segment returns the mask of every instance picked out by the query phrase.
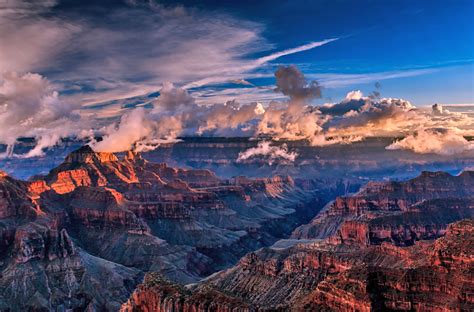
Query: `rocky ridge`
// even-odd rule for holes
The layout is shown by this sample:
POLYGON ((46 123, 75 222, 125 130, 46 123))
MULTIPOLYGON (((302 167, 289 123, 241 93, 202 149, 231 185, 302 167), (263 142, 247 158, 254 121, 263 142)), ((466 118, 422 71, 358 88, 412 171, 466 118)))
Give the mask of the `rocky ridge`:
POLYGON ((63 163, 44 176, 38 176, 32 181, 19 181, 3 173, 0 176, 0 293, 0 310, 24 311, 29 309, 46 310, 117 310, 139 282, 145 272, 156 271, 172 281, 184 283, 194 282, 209 274, 234 263, 247 252, 270 244, 285 235, 289 235, 294 227, 310 219, 333 194, 333 190, 323 191, 316 189, 303 191, 292 179, 285 177, 253 180, 245 179, 220 179, 208 170, 181 169, 146 161, 137 153, 129 152, 121 158, 111 153, 96 153, 87 145, 68 155, 63 163))
POLYGON ((474 284, 473 280, 474 258, 474 221, 470 219, 451 224, 443 237, 429 241, 420 241, 409 247, 399 247, 386 243, 381 245, 362 248, 344 245, 335 245, 327 241, 302 242, 287 248, 265 248, 247 255, 235 267, 218 273, 200 283, 178 293, 168 291, 169 287, 179 287, 167 281, 161 281, 150 284, 147 277, 144 283, 137 288, 127 302, 122 305, 122 311, 207 311, 378 311, 387 310, 410 311, 469 311, 474 307, 474 284))
POLYGON ((353 196, 338 197, 330 204, 309 223, 298 228, 293 232, 292 237, 302 239, 327 238, 335 235, 348 243, 351 238, 363 244, 379 244, 383 242, 389 242, 399 245, 411 245, 417 240, 437 238, 444 234, 448 224, 460 219, 474 217, 474 171, 466 171, 457 176, 442 172, 423 172, 419 177, 403 182, 385 182, 369 183, 359 192, 353 196))
MULTIPOLYGON (((122 307, 123 311, 148 311, 148 297, 157 304, 154 308, 160 311, 172 311, 166 306, 166 302, 186 302, 197 294, 216 292, 229 299, 218 301, 225 304, 224 311, 335 311, 375 311, 388 310, 413 311, 465 311, 474 309, 474 225, 472 189, 474 185, 474 173, 467 171, 457 176, 453 176, 443 173, 423 173, 420 177, 404 182, 371 183, 355 195, 338 198, 327 206, 312 222, 294 232, 294 238, 279 241, 273 245, 248 254, 235 266, 217 273, 197 284, 190 285, 183 296, 165 295, 158 284, 152 287, 140 286, 122 307)), ((189 311, 187 306, 174 306, 180 311, 189 311)), ((206 300, 206 307, 218 302, 206 300)), ((194 303, 193 308, 199 307, 199 303, 194 303)))

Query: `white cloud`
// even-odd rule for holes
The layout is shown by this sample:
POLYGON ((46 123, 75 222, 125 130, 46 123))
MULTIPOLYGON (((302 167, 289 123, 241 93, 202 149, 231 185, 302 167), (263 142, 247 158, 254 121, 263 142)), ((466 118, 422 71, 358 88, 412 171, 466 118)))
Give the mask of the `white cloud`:
MULTIPOLYGON (((408 101, 401 99, 364 97, 360 91, 350 92, 346 98, 340 103, 317 106, 308 105, 308 101, 315 96, 319 96, 320 89, 316 84, 308 83, 296 68, 291 66, 276 71, 278 91, 285 92, 291 99, 283 101, 272 101, 265 108, 261 103, 253 102, 243 105, 235 101, 228 101, 224 104, 208 105, 199 105, 187 91, 166 82, 160 91, 161 95, 153 104, 154 108, 142 117, 146 119, 137 123, 151 128, 144 137, 123 136, 132 140, 120 149, 138 145, 151 149, 161 140, 172 140, 180 136, 200 134, 202 135, 270 137, 274 140, 307 140, 311 145, 320 146, 335 144, 347 144, 373 136, 393 136, 408 135, 421 129, 430 128, 454 128, 458 134, 465 133, 474 125, 473 119, 463 114, 444 111, 440 116, 439 107, 433 112, 418 109, 408 101)), ((104 145, 112 139, 120 137, 121 128, 129 126, 119 124, 101 144, 104 145)))
MULTIPOLYGON (((96 144, 96 149, 116 151, 132 148, 151 148, 163 140, 174 140, 177 136, 190 134, 270 136, 274 139, 308 140, 315 145, 347 143, 369 136, 384 135, 409 135, 422 129, 435 128, 451 129, 458 135, 474 131, 473 118, 469 115, 444 109, 440 106, 433 107, 433 112, 424 111, 401 99, 371 99, 364 97, 360 91, 350 92, 342 102, 319 107, 309 106, 308 99, 320 96, 321 89, 317 83, 307 81, 297 69, 287 68, 277 75, 277 94, 272 86, 257 88, 245 79, 268 75, 257 70, 267 63, 289 54, 298 53, 328 44, 338 38, 324 40, 269 54, 256 59, 249 56, 275 48, 261 36, 264 28, 261 24, 242 20, 218 13, 210 15, 197 9, 188 10, 180 6, 168 7, 157 4, 146 6, 137 3, 126 9, 117 6, 101 16, 49 14, 56 1, 29 2, 16 0, 0 4, 0 37, 2 41, 0 52, 0 141, 12 145, 19 136, 32 136, 38 140, 38 145, 29 155, 40 155, 45 147, 55 144, 60 137, 71 135, 89 135, 92 130, 106 134, 106 140, 96 144), (190 87, 229 82, 240 83, 239 88, 185 90, 190 87), (153 105, 152 111, 141 108, 130 111, 122 100, 131 97, 141 98, 134 106, 153 105), (161 95, 157 100, 145 98, 147 93, 155 92, 161 84, 161 95), (121 117, 120 122, 97 130, 110 118, 121 117), (49 72, 51 81, 29 71, 49 72), (80 104, 85 106, 83 110, 78 110, 80 104)), ((319 78, 324 87, 337 87, 432 73, 431 69, 364 74, 320 74, 309 77, 319 78)))
POLYGON ((455 131, 444 129, 428 129, 424 130, 421 130, 414 133, 401 140, 397 141, 386 147, 389 150, 396 150, 401 149, 406 150, 410 150, 414 152, 423 154, 432 153, 444 155, 453 155, 468 151, 474 150, 474 142, 470 142, 461 135, 454 132, 455 131))
POLYGON ((264 114, 265 110, 261 103, 253 103, 242 105, 234 101, 229 101, 221 105, 201 106, 195 103, 194 98, 184 89, 175 87, 172 83, 165 83, 160 90, 160 97, 153 102, 153 109, 146 111, 141 107, 123 115, 119 123, 106 128, 104 140, 95 144, 94 149, 101 151, 111 151, 115 152, 133 149, 149 150, 155 148, 161 142, 168 142, 174 140, 181 135, 193 135, 197 134, 230 136, 247 134, 253 135, 251 123, 264 114))
POLYGON ((198 87, 206 85, 211 84, 219 83, 228 80, 235 80, 234 76, 242 76, 248 74, 253 70, 269 62, 277 59, 284 56, 308 50, 318 47, 322 46, 331 42, 338 40, 338 38, 331 38, 333 39, 328 39, 317 42, 314 42, 293 48, 274 53, 254 60, 245 60, 238 66, 230 67, 225 69, 224 75, 222 74, 216 76, 212 76, 189 83, 184 86, 184 88, 198 87))
POLYGON ((253 159, 262 159, 266 161, 270 166, 276 161, 280 162, 285 161, 294 162, 298 154, 295 152, 290 152, 285 144, 279 146, 275 145, 271 145, 271 141, 263 141, 259 142, 257 147, 247 149, 239 154, 237 161, 242 162, 247 161, 253 159))
POLYGON ((323 41, 312 42, 308 44, 303 45, 278 52, 262 57, 258 59, 254 62, 256 66, 261 65, 266 63, 277 59, 284 56, 289 55, 300 52, 305 51, 319 47, 334 41, 338 40, 340 38, 330 38, 332 39, 321 40, 323 41))
POLYGON ((168 7, 154 5, 151 10, 142 6, 125 8, 116 6, 100 16, 48 14, 48 10, 55 4, 34 6, 25 2, 12 1, 12 6, 0 8, 0 36, 2 40, 2 49, 0 49, 0 72, 7 71, 26 72, 30 71, 49 72, 49 78, 67 83, 87 81, 94 87, 102 81, 108 81, 109 86, 85 92, 95 91, 94 102, 101 101, 101 94, 105 95, 113 90, 117 98, 121 96, 119 90, 124 90, 123 94, 137 93, 152 86, 159 85, 165 81, 173 81, 179 84, 195 81, 207 77, 224 77, 230 69, 243 67, 251 62, 245 57, 249 54, 272 48, 261 36, 262 25, 233 18, 224 14, 210 14, 197 10, 187 10, 180 6, 168 7))
POLYGON ((359 90, 356 90, 348 92, 344 100, 347 101, 355 100, 357 101, 361 99, 362 99, 363 95, 361 91, 359 90))
POLYGON ((149 120, 145 117, 146 111, 142 108, 137 108, 128 113, 124 114, 121 118, 120 123, 118 127, 111 126, 106 130, 106 134, 103 140, 94 144, 93 146, 96 151, 117 152, 130 150, 134 148, 134 144, 148 137, 152 133, 153 129, 149 120))
POLYGON ((171 81, 186 88, 230 81, 241 82, 256 69, 269 62, 290 54, 306 51, 332 42, 338 38, 317 41, 274 53, 255 59, 248 57, 253 53, 266 51, 275 48, 262 37, 263 24, 237 19, 225 14, 215 12, 211 15, 197 9, 187 9, 181 6, 166 6, 154 3, 147 5, 138 3, 127 8, 119 6, 112 7, 99 18, 90 14, 48 14, 50 9, 55 6, 55 1, 32 3, 25 1, 9 1, 4 8, 0 7, 0 35, 2 42, 0 53, 0 71, 35 72, 47 72, 50 79, 65 86, 74 85, 73 94, 63 95, 83 104, 98 103, 148 93, 166 81, 171 81))
MULTIPOLYGON (((77 106, 61 101, 58 94, 48 80, 37 74, 30 73, 22 75, 12 72, 8 72, 0 76, 0 125, 0 142, 10 145, 14 144, 17 138, 22 137, 34 137, 38 139, 39 143, 36 149, 30 152, 38 156, 43 148, 53 145, 62 137, 73 135, 83 135, 82 128, 78 126, 79 117, 75 112, 77 106)), ((82 123, 82 127, 87 127, 87 123, 82 123)))
POLYGON ((61 53, 67 47, 67 41, 72 39, 73 35, 80 30, 78 26, 70 23, 65 23, 55 18, 49 19, 42 17, 41 13, 46 12, 55 5, 55 1, 41 1, 31 2, 27 1, 12 0, 0 2, 0 36, 1 40, 0 59, 0 74, 9 71, 24 72, 35 71, 43 67, 61 53))

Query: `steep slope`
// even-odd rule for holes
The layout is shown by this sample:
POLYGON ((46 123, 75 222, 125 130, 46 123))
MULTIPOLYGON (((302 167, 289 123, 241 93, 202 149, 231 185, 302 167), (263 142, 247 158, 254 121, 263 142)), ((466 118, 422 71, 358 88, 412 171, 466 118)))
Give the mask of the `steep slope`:
MULTIPOLYGON (((404 259, 411 258, 404 266, 383 264, 376 266, 355 267, 348 270, 339 276, 333 276, 323 281, 297 306, 301 310, 316 309, 322 305, 341 311, 351 311, 355 309, 366 310, 405 310, 428 311, 468 311, 474 309, 474 299, 471 294, 474 290, 474 221, 470 219, 451 224, 448 229, 445 236, 435 241, 406 248, 405 255, 397 257, 404 259)), ((389 252, 396 253, 398 248, 389 249, 389 252)))
POLYGON ((388 241, 401 245, 411 245, 414 240, 436 238, 443 234, 448 224, 460 219, 474 217, 474 171, 466 171, 456 177, 442 172, 424 172, 418 177, 405 182, 389 182, 369 183, 356 195, 345 197, 338 197, 309 223, 298 228, 293 232, 292 237, 305 239, 318 238, 326 238, 339 232, 342 236, 346 232, 358 231, 363 235, 367 234, 367 243, 377 243, 388 241))
POLYGON ((117 309, 120 304, 128 295, 141 278, 142 274, 139 270, 129 268, 92 256, 76 245, 66 229, 67 214, 46 199, 42 199, 30 192, 28 183, 17 181, 3 174, 0 178, 0 216, 0 235, 2 239, 0 247, 0 310, 22 311, 31 309, 36 311, 45 310, 79 308, 84 309, 117 309))
MULTIPOLYGON (((186 302, 199 293, 218 293, 238 301, 244 311, 276 310, 309 311, 348 311, 397 310, 436 311, 469 310, 474 309, 474 299, 471 295, 474 290, 474 201, 472 195, 474 176, 473 172, 465 172, 456 177, 442 173, 424 173, 418 178, 404 182, 371 183, 356 195, 338 198, 326 207, 310 224, 295 232, 305 234, 302 239, 293 238, 279 241, 273 245, 248 254, 235 266, 217 273, 197 284, 189 286, 188 293, 179 297, 162 293, 159 286, 138 288, 123 308, 127 311, 146 311, 149 297, 163 311, 170 311, 165 302, 186 302)), ((177 311, 188 311, 188 306, 179 306, 177 311)), ((193 307, 199 307, 199 303, 193 302, 193 307)), ((230 304, 223 309, 235 308, 230 304)), ((206 301, 206 305, 218 302, 206 301)))
MULTIPOLYGON (((296 226, 309 220, 339 189, 322 190, 309 187, 304 190, 299 186, 307 181, 298 181, 299 185, 289 177, 277 177, 253 180, 240 177, 233 179, 221 180, 208 170, 181 169, 169 167, 165 164, 156 164, 144 160, 140 154, 129 152, 121 159, 110 153, 96 153, 86 145, 66 157, 64 163, 51 171, 44 179, 49 187, 59 194, 76 198, 81 194, 82 198, 95 197, 83 188, 105 188, 120 195, 121 204, 99 212, 91 202, 98 200, 94 198, 84 205, 88 209, 71 208, 73 218, 91 218, 94 213, 97 220, 109 219, 112 228, 117 226, 111 218, 126 218, 117 222, 130 222, 137 217, 134 233, 124 236, 122 230, 114 231, 114 235, 97 233, 97 225, 94 230, 87 220, 75 227, 76 233, 85 240, 95 237, 103 238, 104 247, 99 248, 89 244, 88 249, 96 255, 122 264, 134 265, 125 259, 123 251, 115 242, 126 242, 132 259, 139 257, 140 252, 135 258, 132 241, 139 241, 146 236, 137 237, 138 233, 161 238, 161 242, 155 240, 144 245, 160 245, 171 254, 170 246, 179 246, 174 262, 183 262, 176 259, 199 259, 200 269, 195 269, 188 263, 182 264, 193 271, 194 279, 199 275, 210 273, 234 263, 247 252, 271 244, 279 238, 289 235, 296 226)), ((143 254, 143 258, 157 258, 148 251, 143 254)), ((148 267, 153 266, 150 261, 146 261, 148 267)), ((191 281, 187 277, 181 281, 191 281)))
POLYGON ((83 147, 68 155, 63 163, 46 175, 27 182, 16 180, 2 173, 0 177, 0 273, 0 310, 24 311, 29 309, 50 310, 66 309, 117 310, 120 303, 125 301, 146 272, 155 271, 172 281, 183 283, 195 282, 219 269, 234 265, 246 252, 270 245, 281 237, 288 236, 297 225, 310 220, 340 188, 323 190, 313 188, 308 181, 294 181, 287 176, 253 180, 241 177, 233 179, 219 179, 211 171, 172 168, 164 164, 154 164, 145 160, 138 154, 130 152, 122 157, 108 153, 96 153, 88 147, 83 147))
POLYGON ((122 311, 192 311, 211 307, 217 311, 370 311, 398 310, 403 311, 466 311, 474 309, 474 299, 471 295, 474 289, 474 220, 463 220, 449 226, 445 236, 433 241, 423 241, 409 247, 398 247, 388 244, 362 248, 343 245, 335 245, 327 241, 314 241, 310 243, 302 243, 286 248, 265 248, 244 257, 236 267, 217 273, 203 282, 188 289, 173 291, 177 286, 150 275, 135 291, 130 298, 122 307, 122 311))
POLYGON ((120 309, 121 312, 150 311, 160 312, 177 311, 189 312, 196 311, 214 311, 218 312, 223 311, 244 312, 255 311, 255 308, 250 304, 246 303, 242 300, 209 287, 200 289, 193 292, 164 278, 158 274, 154 273, 148 273, 145 277, 144 282, 138 286, 137 290, 134 291, 131 297, 120 309))

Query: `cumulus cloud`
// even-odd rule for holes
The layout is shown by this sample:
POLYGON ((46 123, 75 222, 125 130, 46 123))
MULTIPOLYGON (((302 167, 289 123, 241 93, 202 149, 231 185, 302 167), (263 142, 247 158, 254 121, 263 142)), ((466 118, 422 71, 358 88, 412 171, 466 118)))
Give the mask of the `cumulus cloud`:
POLYGON ((361 91, 359 90, 356 90, 348 92, 344 100, 346 101, 344 102, 349 102, 355 100, 353 101, 358 101, 362 99, 363 95, 361 91))
POLYGON ((446 129, 427 129, 418 131, 408 136, 401 140, 397 141, 386 147, 389 150, 396 150, 401 149, 406 150, 410 150, 416 153, 421 153, 423 154, 432 153, 444 155, 452 155, 468 151, 474 150, 474 142, 470 142, 461 135, 454 132, 454 131, 446 129))
MULTIPOLYGON (((339 103, 316 106, 309 102, 321 93, 316 84, 307 82, 301 72, 295 67, 282 67, 276 73, 277 89, 289 96, 288 100, 272 101, 267 105, 257 102, 242 104, 234 100, 214 105, 200 105, 189 92, 168 82, 163 84, 156 98, 147 100, 147 106, 140 105, 124 113, 119 121, 96 131, 76 114, 77 107, 62 101, 50 82, 40 75, 8 73, 3 76, 0 88, 0 122, 6 125, 0 132, 0 141, 12 146, 18 137, 31 136, 37 138, 37 146, 24 156, 40 156, 44 148, 55 144, 61 137, 74 135, 82 137, 93 134, 103 134, 103 140, 91 144, 98 151, 118 152, 131 149, 144 151, 153 149, 163 142, 174 142, 180 137, 192 135, 269 137, 273 140, 305 140, 316 147, 334 144, 348 144, 372 136, 407 136, 405 141, 396 142, 388 149, 403 148, 423 153, 426 149, 414 147, 420 137, 425 138, 424 129, 454 129, 454 134, 437 132, 431 135, 439 141, 439 151, 432 147, 433 151, 441 153, 445 150, 460 150, 456 146, 470 146, 462 136, 474 126, 472 118, 462 113, 452 113, 438 105, 434 106, 431 112, 418 109, 408 101, 402 99, 366 97, 359 91, 352 91, 339 103)), ((271 146, 263 146, 261 150, 268 149, 278 154, 271 146)))
POLYGON ((316 98, 321 98, 321 88, 316 81, 307 82, 303 74, 299 69, 292 65, 293 66, 280 66, 275 73, 276 83, 276 87, 275 91, 280 92, 288 96, 292 99, 302 99, 304 100, 316 98))
POLYGON ((326 121, 326 116, 312 111, 300 101, 293 101, 289 103, 272 102, 267 108, 261 120, 258 125, 257 132, 258 135, 262 135, 269 136, 276 140, 303 140, 307 139, 311 140, 316 135, 322 132, 322 126, 326 121))
POLYGON ((35 146, 29 151, 25 154, 15 154, 11 153, 11 154, 7 156, 11 157, 22 158, 39 157, 44 155, 44 150, 55 145, 59 142, 61 138, 60 134, 52 132, 52 133, 42 135, 41 137, 37 138, 37 141, 35 146))
POLYGON ((146 112, 145 112, 144 108, 137 108, 128 113, 124 114, 121 118, 118 128, 113 125, 106 129, 106 134, 103 140, 94 144, 94 148, 96 151, 119 152, 133 149, 135 143, 148 137, 152 132, 152 126, 149 121, 145 117, 146 112))
MULTIPOLYGON (((60 138, 73 135, 80 136, 86 135, 80 130, 84 128, 78 126, 79 117, 75 112, 77 106, 61 101, 58 94, 49 81, 40 75, 28 73, 23 75, 12 72, 8 72, 0 76, 0 126, 0 142, 12 146, 19 137, 35 137, 38 141, 38 145, 30 153, 31 156, 35 156, 40 155, 43 148, 54 145, 60 138)), ((83 126, 88 127, 84 123, 83 126)))
POLYGON ((326 125, 328 134, 337 135, 349 134, 364 136, 364 137, 377 135, 382 136, 392 136, 404 131, 414 130, 421 124, 428 122, 428 117, 420 112, 408 101, 402 99, 388 98, 384 98, 377 100, 370 98, 363 98, 359 100, 344 101, 338 104, 333 105, 321 110, 325 113, 334 116, 326 125))
POLYGON ((259 142, 257 147, 247 149, 239 154, 237 161, 242 162, 252 159, 262 159, 266 161, 270 165, 277 161, 279 162, 286 161, 290 162, 294 162, 298 154, 295 152, 290 152, 285 144, 279 145, 281 146, 274 145, 269 141, 263 141, 259 142))
POLYGON ((409 135, 421 129, 432 128, 456 128, 459 133, 474 125, 472 119, 463 114, 444 111, 439 107, 433 108, 433 112, 418 109, 407 100, 391 98, 366 97, 359 91, 351 91, 341 102, 319 106, 311 105, 310 100, 320 95, 321 91, 316 83, 308 83, 297 67, 280 67, 275 74, 277 90, 288 96, 288 100, 272 101, 265 106, 257 102, 243 105, 234 100, 228 101, 224 104, 208 105, 201 105, 185 90, 166 82, 160 91, 160 97, 153 102, 153 108, 145 114, 139 114, 143 120, 135 124, 145 126, 150 129, 139 136, 121 135, 128 132, 128 118, 123 119, 118 126, 110 128, 108 134, 98 147, 102 150, 106 147, 112 150, 123 150, 131 146, 149 149, 156 147, 157 142, 173 140, 180 136, 192 135, 269 137, 273 140, 305 140, 316 147, 334 144, 349 144, 371 136, 392 136, 409 135), (464 125, 466 129, 457 128, 453 125, 464 125), (118 144, 114 144, 114 138, 124 137, 123 140, 116 139, 118 144))
POLYGON ((180 111, 188 107, 192 107, 195 105, 195 101, 193 97, 184 89, 180 88, 176 88, 173 83, 169 82, 165 82, 162 87, 160 91, 160 97, 156 100, 156 104, 154 108, 156 112, 165 111, 175 112, 180 111))
POLYGON ((322 126, 326 123, 330 117, 308 107, 308 101, 320 95, 320 89, 315 82, 308 83, 301 72, 294 66, 280 67, 275 74, 277 81, 278 90, 289 96, 291 100, 281 102, 273 101, 266 107, 257 102, 242 105, 236 101, 228 101, 224 104, 208 105, 199 105, 187 91, 170 83, 165 83, 160 91, 160 96, 153 104, 153 109, 146 114, 146 122, 138 122, 151 126, 146 137, 126 136, 118 144, 114 144, 114 138, 121 135, 123 128, 128 128, 128 119, 122 120, 118 126, 110 128, 104 140, 97 145, 98 149, 122 150, 129 146, 145 146, 156 139, 163 140, 171 140, 184 135, 252 136, 269 136, 276 140, 308 140, 315 145, 342 143, 359 139, 352 136, 346 136, 342 138, 328 138, 324 135, 322 126))
POLYGON ((442 115, 446 113, 449 113, 449 111, 444 109, 442 105, 440 104, 435 104, 433 105, 432 106, 432 111, 434 115, 442 115))
POLYGON ((110 126, 105 129, 105 135, 102 141, 93 144, 94 150, 116 152, 132 149, 149 150, 155 148, 159 143, 175 141, 180 135, 208 135, 231 136, 253 135, 252 128, 252 123, 256 123, 258 118, 265 113, 265 109, 261 103, 253 103, 242 105, 235 101, 229 101, 222 105, 218 104, 209 106, 203 106, 196 104, 195 100, 186 90, 176 87, 170 83, 165 83, 160 90, 160 97, 153 103, 153 109, 147 111, 143 108, 136 109, 122 117, 118 124, 110 126))

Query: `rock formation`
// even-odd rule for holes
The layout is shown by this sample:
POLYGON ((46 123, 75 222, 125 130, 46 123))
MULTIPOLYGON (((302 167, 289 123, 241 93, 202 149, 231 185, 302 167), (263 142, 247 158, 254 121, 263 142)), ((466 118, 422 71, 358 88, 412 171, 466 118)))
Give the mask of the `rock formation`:
POLYGON ((474 171, 466 171, 457 176, 442 172, 424 172, 418 177, 405 182, 385 182, 369 183, 359 192, 352 196, 338 197, 322 212, 308 224, 297 228, 293 233, 293 238, 311 239, 316 238, 325 238, 335 235, 348 242, 347 238, 359 236, 355 239, 362 243, 377 244, 384 242, 391 242, 398 245, 411 245, 416 240, 437 238, 443 234, 448 224, 457 220, 474 217, 474 171))
POLYGON ((131 152, 121 155, 98 153, 86 146, 69 154, 64 162, 43 176, 37 176, 30 181, 20 181, 0 172, 0 311, 50 310, 105 311, 188 311, 337 310, 343 311, 396 310, 473 310, 473 247, 474 173, 467 171, 457 176, 425 172, 420 177, 404 182, 384 182, 370 183, 355 195, 346 196, 352 185, 339 180, 326 183, 322 180, 295 178, 285 175, 253 179, 240 176, 227 179, 220 178, 207 169, 184 169, 145 160, 140 154, 131 152))
POLYGON ((236 263, 240 257, 250 251, 271 244, 280 238, 289 235, 294 227, 310 220, 333 194, 319 190, 302 190, 288 176, 256 180, 244 179, 221 179, 208 170, 181 169, 146 161, 139 154, 130 152, 122 157, 109 153, 96 153, 87 145, 67 155, 64 162, 44 176, 37 176, 30 182, 16 180, 3 172, 0 176, 0 275, 0 310, 11 308, 14 312, 32 309, 55 310, 76 309, 115 310, 126 300, 145 272, 155 271, 175 282, 185 283, 194 282, 220 269, 236 263))
POLYGON ((273 245, 248 254, 235 266, 217 273, 199 283, 191 285, 179 296, 175 294, 169 295, 159 286, 149 287, 146 283, 138 287, 128 301, 121 307, 125 311, 148 311, 153 308, 162 311, 175 311, 165 304, 172 302, 176 311, 192 311, 201 306, 193 300, 193 306, 183 305, 200 294, 211 292, 216 300, 202 300, 205 307, 226 302, 222 309, 226 311, 336 311, 379 311, 392 310, 415 311, 466 311, 474 309, 474 226, 472 189, 474 185, 474 173, 467 171, 457 176, 453 176, 443 173, 423 173, 420 177, 404 182, 370 183, 356 195, 338 198, 327 206, 311 223, 296 230, 293 238, 279 241, 273 245), (147 302, 155 302, 155 306, 149 306, 147 302))
POLYGON ((122 307, 122 311, 195 311, 212 307, 213 311, 382 311, 390 310, 411 311, 469 311, 474 307, 473 289, 474 247, 474 221, 470 219, 451 224, 443 237, 436 240, 418 242, 409 247, 398 247, 386 243, 377 246, 359 247, 332 244, 327 241, 302 242, 287 248, 265 248, 244 257, 237 266, 218 273, 199 284, 185 290, 169 282, 160 280, 151 284, 145 278, 145 283, 138 287, 127 302, 122 307))

